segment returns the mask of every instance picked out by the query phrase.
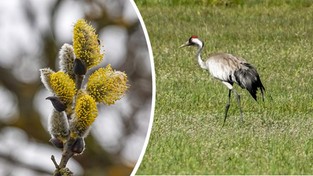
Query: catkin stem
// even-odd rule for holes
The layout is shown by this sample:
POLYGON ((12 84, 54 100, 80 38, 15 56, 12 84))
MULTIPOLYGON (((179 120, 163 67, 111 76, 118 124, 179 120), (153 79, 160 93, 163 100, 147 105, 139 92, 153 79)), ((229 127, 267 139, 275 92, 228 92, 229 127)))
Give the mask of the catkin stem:
POLYGON ((74 154, 71 149, 73 144, 74 144, 75 140, 74 138, 69 138, 69 139, 65 144, 63 151, 62 157, 59 165, 60 168, 65 168, 69 160, 74 154))

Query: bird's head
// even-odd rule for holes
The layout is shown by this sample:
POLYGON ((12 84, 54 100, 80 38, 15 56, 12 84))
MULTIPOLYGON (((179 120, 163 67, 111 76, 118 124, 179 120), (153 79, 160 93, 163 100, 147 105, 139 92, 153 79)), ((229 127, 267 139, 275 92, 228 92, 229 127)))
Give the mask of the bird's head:
POLYGON ((185 44, 181 45, 180 48, 188 46, 197 46, 202 48, 203 46, 203 42, 197 37, 199 36, 193 35, 192 35, 185 44))

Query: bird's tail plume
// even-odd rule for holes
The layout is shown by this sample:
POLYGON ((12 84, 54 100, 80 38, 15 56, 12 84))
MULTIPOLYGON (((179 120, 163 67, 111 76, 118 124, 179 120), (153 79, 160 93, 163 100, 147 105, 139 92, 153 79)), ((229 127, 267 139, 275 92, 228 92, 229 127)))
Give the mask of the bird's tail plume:
POLYGON ((244 63, 243 66, 245 66, 241 68, 234 72, 234 75, 237 82, 241 87, 247 89, 253 98, 257 101, 257 90, 260 89, 262 96, 263 101, 264 101, 264 97, 265 89, 263 85, 259 76, 259 75, 254 67, 248 63, 244 63))

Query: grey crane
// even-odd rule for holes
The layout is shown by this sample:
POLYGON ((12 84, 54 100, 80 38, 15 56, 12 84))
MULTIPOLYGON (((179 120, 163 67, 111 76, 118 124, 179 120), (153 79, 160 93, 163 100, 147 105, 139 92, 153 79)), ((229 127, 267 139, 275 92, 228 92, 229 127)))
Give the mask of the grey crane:
POLYGON ((227 53, 218 53, 210 54, 206 61, 203 61, 201 57, 201 53, 204 47, 204 42, 199 39, 198 37, 193 35, 189 39, 186 43, 180 46, 180 47, 190 46, 194 46, 198 48, 196 55, 196 57, 201 68, 209 71, 211 75, 215 78, 219 80, 225 85, 226 85, 229 90, 228 95, 228 99, 227 103, 225 107, 225 113, 223 125, 226 123, 227 115, 230 105, 231 92, 233 91, 235 93, 237 101, 240 111, 240 120, 243 124, 243 120, 242 109, 240 103, 240 95, 233 87, 234 82, 244 89, 247 89, 253 98, 257 101, 257 90, 260 89, 262 96, 264 102, 264 95, 265 89, 262 83, 259 75, 256 69, 244 59, 227 53))

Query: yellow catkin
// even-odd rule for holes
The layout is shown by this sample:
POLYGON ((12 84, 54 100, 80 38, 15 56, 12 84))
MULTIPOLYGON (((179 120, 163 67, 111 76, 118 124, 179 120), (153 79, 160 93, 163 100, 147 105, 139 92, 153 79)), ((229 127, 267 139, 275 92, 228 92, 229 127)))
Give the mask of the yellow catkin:
POLYGON ((114 71, 109 64, 106 68, 101 68, 94 72, 89 78, 87 85, 87 92, 94 98, 96 102, 103 102, 107 104, 108 105, 114 104, 116 100, 119 100, 124 94, 128 87, 127 84, 127 76, 125 73, 118 71, 114 71))
POLYGON ((96 33, 95 34, 95 29, 90 25, 83 19, 79 19, 74 26, 73 37, 73 44, 74 52, 76 56, 77 59, 81 59, 86 64, 87 68, 88 69, 89 69, 94 66, 99 64, 102 60, 103 59, 103 55, 100 51, 100 46, 98 42, 98 37, 96 33))
POLYGON ((63 103, 67 105, 71 105, 73 100, 73 98, 76 92, 75 84, 73 80, 71 79, 69 75, 61 71, 57 72, 56 72, 50 75, 50 79, 49 81, 51 88, 53 92, 63 103))
POLYGON ((83 92, 79 92, 77 97, 74 117, 71 123, 71 132, 72 132, 71 136, 77 136, 84 137, 88 132, 89 127, 90 127, 96 118, 98 114, 98 112, 95 100, 89 95, 88 94, 83 92))

